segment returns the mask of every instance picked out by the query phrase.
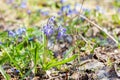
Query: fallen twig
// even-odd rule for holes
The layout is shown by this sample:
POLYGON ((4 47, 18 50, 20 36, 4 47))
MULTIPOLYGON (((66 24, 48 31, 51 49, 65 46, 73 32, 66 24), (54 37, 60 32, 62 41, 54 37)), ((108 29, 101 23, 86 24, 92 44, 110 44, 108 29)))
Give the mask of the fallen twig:
POLYGON ((100 27, 100 26, 96 24, 92 21, 90 20, 86 17, 82 15, 79 15, 80 17, 85 19, 87 21, 92 24, 105 33, 117 44, 119 43, 115 38, 106 31, 100 27))

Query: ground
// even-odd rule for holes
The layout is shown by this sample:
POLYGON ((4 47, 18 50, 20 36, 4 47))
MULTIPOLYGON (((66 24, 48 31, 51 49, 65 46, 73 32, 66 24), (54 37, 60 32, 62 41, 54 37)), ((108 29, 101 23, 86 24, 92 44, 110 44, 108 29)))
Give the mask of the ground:
MULTIPOLYGON (((62 24, 62 26, 66 28, 67 33, 64 38, 63 36, 62 39, 57 40, 55 36, 60 33, 55 34, 51 37, 47 36, 46 43, 49 43, 43 45, 47 45, 46 53, 50 51, 52 52, 53 56, 49 56, 47 53, 48 58, 45 59, 46 64, 54 57, 56 59, 52 61, 54 62, 55 60, 62 61, 63 61, 64 64, 54 66, 49 69, 45 70, 44 66, 42 69, 41 65, 37 64, 38 61, 34 63, 34 58, 32 57, 28 57, 30 55, 24 55, 27 57, 22 57, 23 55, 19 54, 20 55, 19 59, 15 59, 18 57, 13 57, 13 59, 19 60, 18 65, 21 67, 18 71, 18 67, 14 65, 14 60, 13 63, 10 57, 10 61, 5 58, 2 56, 5 52, 6 49, 11 54, 14 52, 10 52, 11 47, 16 46, 13 50, 16 49, 16 54, 18 52, 17 51, 21 53, 25 51, 28 52, 25 50, 31 48, 30 52, 34 51, 33 47, 38 45, 34 44, 30 48, 29 44, 31 43, 24 42, 24 32, 22 37, 22 39, 20 35, 16 41, 5 48, 3 48, 3 46, 0 46, 0 63, 1 67, 0 72, 1 72, 0 77, 1 80, 7 79, 3 76, 4 72, 10 76, 9 80, 18 80, 22 78, 24 79, 22 80, 120 80, 120 14, 120 1, 118 0, 67 0, 63 3, 59 2, 65 0, 53 0, 55 1, 49 0, 50 1, 44 0, 42 1, 36 0, 35 1, 29 0, 25 5, 20 3, 24 2, 24 0, 22 2, 18 0, 11 2, 5 2, 11 0, 1 0, 0 3, 1 7, 0 8, 0 33, 5 32, 14 31, 14 32, 21 27, 25 27, 30 29, 27 30, 31 39, 31 35, 33 39, 34 40, 30 40, 34 42, 34 43, 41 42, 41 38, 36 35, 40 35, 37 31, 41 30, 45 24, 49 23, 50 16, 54 16, 58 19, 53 23, 58 26, 58 25, 62 24), (61 9, 61 7, 70 4, 71 8, 74 9, 76 3, 82 4, 76 9, 81 13, 76 14, 70 13, 71 12, 67 13, 58 14, 61 9), (64 56, 67 56, 68 60, 71 56, 75 56, 73 55, 77 55, 77 56, 74 60, 64 63, 64 56), (34 73, 33 68, 34 64, 37 71, 38 72, 34 73), (21 43, 22 45, 22 41, 24 46, 24 47, 21 48, 19 44, 21 43), (32 32, 34 29, 32 30, 31 28, 35 28, 36 32, 32 32), (17 45, 19 45, 19 50, 17 50, 17 45), (24 64, 22 66, 22 62, 23 60, 24 64), (21 77, 21 73, 23 74, 21 77), (32 59, 27 59, 30 58, 32 59), (7 60, 2 60, 5 59, 7 60)), ((7 38, 3 39, 5 37, 0 37, 0 45, 1 45, 3 40, 3 42, 7 41, 12 40, 12 38, 8 39, 7 38)), ((59 28, 55 27, 55 31, 56 33, 59 28)), ((1 33, 0 36, 4 36, 1 33)), ((62 29, 60 29, 61 31, 62 33, 62 29)), ((12 55, 15 56, 17 55, 12 55)), ((43 57, 45 56, 44 54, 43 57)))

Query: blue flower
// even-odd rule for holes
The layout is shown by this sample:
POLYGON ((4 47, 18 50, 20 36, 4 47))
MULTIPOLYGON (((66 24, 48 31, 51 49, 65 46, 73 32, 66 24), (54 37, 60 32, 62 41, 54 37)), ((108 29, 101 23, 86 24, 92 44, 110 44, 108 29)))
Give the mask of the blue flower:
POLYGON ((43 27, 44 34, 46 34, 49 38, 54 32, 54 26, 55 16, 51 16, 53 17, 50 17, 47 23, 48 24, 43 27))
MULTIPOLYGON (((62 6, 59 12, 58 13, 59 15, 66 14, 67 16, 75 14, 78 14, 80 12, 77 10, 75 9, 77 8, 71 9, 71 7, 68 3, 68 5, 62 6)), ((79 7, 79 9, 80 9, 80 8, 79 7)))
POLYGON ((30 15, 31 14, 31 10, 27 10, 27 14, 30 15))
POLYGON ((16 69, 16 73, 19 73, 21 71, 17 70, 16 69))
POLYGON ((66 28, 64 28, 61 26, 60 25, 58 29, 58 33, 57 37, 58 39, 63 38, 66 34, 66 28))
POLYGON ((32 38, 29 38, 28 41, 34 41, 34 40, 33 36, 32 38))
POLYGON ((82 5, 78 3, 76 3, 74 7, 76 11, 78 11, 79 12, 82 7, 82 5))
POLYGON ((53 26, 47 25, 43 27, 44 34, 49 37, 54 33, 54 31, 53 26))
POLYGON ((20 71, 16 69, 12 68, 11 67, 11 71, 15 73, 18 73, 18 75, 20 71))
POLYGON ((2 43, 3 42, 0 42, 0 46, 2 43))
POLYGON ((96 11, 100 12, 98 13, 104 14, 105 12, 103 8, 99 6, 96 6, 96 11))
POLYGON ((46 16, 49 15, 49 11, 43 9, 40 9, 36 11, 42 15, 46 16))
POLYGON ((17 34, 19 36, 26 32, 26 28, 19 28, 18 30, 14 32, 15 31, 8 31, 8 36, 11 37, 15 37, 17 34))
POLYGON ((8 31, 8 36, 11 37, 15 37, 16 35, 16 33, 12 31, 8 31))
POLYGON ((118 11, 119 14, 120 12, 120 8, 119 7, 117 11, 118 11))
POLYGON ((50 13, 47 11, 42 11, 41 13, 42 15, 46 16, 50 13))
POLYGON ((57 14, 61 16, 63 14, 62 11, 59 11, 57 14))
POLYGON ((60 0, 60 3, 63 3, 67 1, 68 0, 60 0))
POLYGON ((49 18, 47 25, 54 25, 55 17, 56 16, 53 16, 49 18))
POLYGON ((22 8, 26 8, 27 6, 27 4, 24 0, 22 3, 21 1, 20 7, 22 8))
POLYGON ((61 12, 63 12, 63 13, 68 11, 69 9, 70 11, 70 5, 66 5, 61 7, 61 12))
POLYGON ((62 6, 61 8, 61 12, 65 12, 66 10, 66 6, 62 6))
POLYGON ((74 14, 74 11, 70 9, 67 11, 67 16, 70 15, 74 14))
POLYGON ((20 36, 21 35, 26 32, 26 28, 19 28, 16 32, 16 34, 20 36))

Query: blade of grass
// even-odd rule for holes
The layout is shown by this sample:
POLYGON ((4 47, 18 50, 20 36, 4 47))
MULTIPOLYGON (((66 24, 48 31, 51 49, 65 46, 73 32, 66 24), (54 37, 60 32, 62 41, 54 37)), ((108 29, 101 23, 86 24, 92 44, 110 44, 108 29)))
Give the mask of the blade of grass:
POLYGON ((66 58, 70 53, 71 52, 73 51, 75 47, 71 47, 66 53, 67 54, 65 54, 63 59, 67 59, 66 58))
MULTIPOLYGON (((4 53, 5 51, 6 53, 10 59, 11 61, 11 63, 12 61, 14 65, 20 70, 20 68, 17 63, 18 62, 14 61, 10 54, 8 53, 6 49, 4 49, 4 53)), ((20 72, 21 77, 22 75, 22 73, 20 72)))
POLYGON ((24 80, 26 76, 28 76, 30 73, 30 71, 31 73, 34 67, 32 67, 21 79, 19 80, 24 80))
POLYGON ((9 77, 3 69, 1 65, 0 66, 0 71, 3 76, 4 76, 5 80, 10 80, 10 75, 9 77))

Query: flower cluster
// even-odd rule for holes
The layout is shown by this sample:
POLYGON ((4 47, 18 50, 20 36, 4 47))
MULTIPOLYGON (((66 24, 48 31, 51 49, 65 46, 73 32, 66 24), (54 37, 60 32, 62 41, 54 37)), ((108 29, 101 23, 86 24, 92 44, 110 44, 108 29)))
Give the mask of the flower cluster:
POLYGON ((54 15, 53 17, 49 18, 49 21, 48 19, 47 26, 46 24, 43 28, 44 33, 47 37, 51 37, 53 34, 57 34, 57 38, 60 39, 66 35, 66 28, 65 28, 60 25, 56 30, 55 24, 54 26, 55 19, 54 15))
POLYGON ((67 1, 68 0, 60 0, 60 3, 63 3, 67 1))
POLYGON ((24 9, 27 8, 27 0, 21 0, 20 4, 16 4, 17 2, 16 0, 6 0, 6 2, 7 4, 13 4, 14 5, 14 7, 17 7, 17 8, 19 7, 24 9), (14 3, 14 4, 13 4, 14 3))
POLYGON ((44 35, 45 33, 48 37, 52 36, 53 32, 54 34, 54 25, 55 17, 54 16, 50 18, 49 19, 47 23, 48 24, 43 27, 44 35))
POLYGON ((45 16, 48 16, 49 15, 49 11, 44 9, 45 8, 37 10, 37 13, 38 11, 41 15, 45 16))
POLYGON ((57 39, 58 38, 59 39, 65 36, 66 34, 66 28, 64 28, 61 26, 59 26, 58 31, 57 39))
POLYGON ((11 37, 21 36, 22 34, 26 32, 26 28, 19 28, 18 30, 14 31, 8 31, 8 36, 11 37))
POLYGON ((71 4, 63 5, 58 13, 60 15, 64 15, 64 14, 68 16, 70 15, 74 15, 79 14, 80 9, 86 12, 86 11, 89 12, 90 12, 90 10, 86 8, 82 7, 82 5, 78 3, 75 4, 73 10, 70 5, 71 4))
POLYGON ((11 4, 15 1, 13 0, 6 0, 7 5, 8 4, 11 4))
POLYGON ((47 25, 45 25, 44 28, 44 35, 45 33, 48 37, 52 35, 54 31, 54 30, 53 26, 47 25))
POLYGON ((70 5, 65 5, 64 7, 63 5, 58 13, 60 15, 65 15, 63 14, 67 15, 71 15, 75 13, 75 11, 71 9, 70 5))
POLYGON ((27 7, 27 2, 23 1, 22 1, 20 5, 20 7, 24 9, 25 8, 27 7))

